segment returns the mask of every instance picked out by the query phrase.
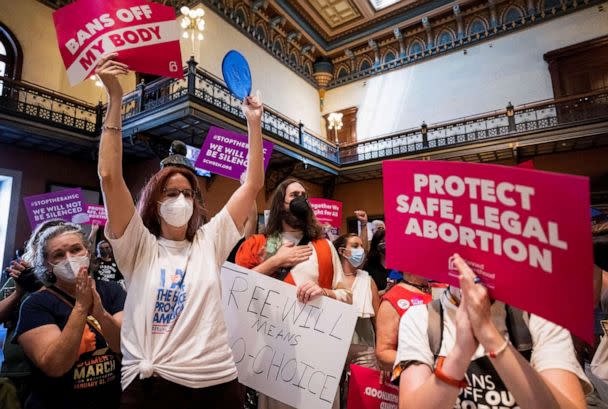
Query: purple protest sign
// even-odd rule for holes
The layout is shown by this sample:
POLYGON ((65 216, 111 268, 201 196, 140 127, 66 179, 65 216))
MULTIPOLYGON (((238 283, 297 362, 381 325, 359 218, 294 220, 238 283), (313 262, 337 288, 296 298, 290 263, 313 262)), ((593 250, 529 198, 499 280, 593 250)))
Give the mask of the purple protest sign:
POLYGON ((26 197, 23 199, 30 223, 32 228, 45 221, 55 219, 61 219, 66 221, 81 224, 89 222, 89 216, 87 215, 85 202, 80 188, 75 188, 26 197))
MULTIPOLYGON (((201 168, 220 175, 237 180, 240 180, 242 174, 246 171, 248 148, 248 136, 216 127, 211 127, 205 140, 195 164, 196 168, 201 168)), ((273 143, 263 140, 264 162, 264 169, 267 168, 273 148, 273 143)))

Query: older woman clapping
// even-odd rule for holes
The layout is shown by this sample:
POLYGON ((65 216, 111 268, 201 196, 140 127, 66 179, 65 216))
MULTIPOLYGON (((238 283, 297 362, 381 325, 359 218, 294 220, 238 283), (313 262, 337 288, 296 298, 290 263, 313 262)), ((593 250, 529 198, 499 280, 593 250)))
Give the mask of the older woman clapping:
POLYGON ((32 393, 26 403, 26 408, 73 409, 116 408, 120 398, 120 331, 125 295, 124 290, 116 283, 96 282, 89 276, 90 254, 89 243, 81 228, 73 224, 67 223, 47 229, 40 238, 34 266, 39 277, 45 284, 44 289, 27 297, 22 306, 15 336, 35 367, 32 393))

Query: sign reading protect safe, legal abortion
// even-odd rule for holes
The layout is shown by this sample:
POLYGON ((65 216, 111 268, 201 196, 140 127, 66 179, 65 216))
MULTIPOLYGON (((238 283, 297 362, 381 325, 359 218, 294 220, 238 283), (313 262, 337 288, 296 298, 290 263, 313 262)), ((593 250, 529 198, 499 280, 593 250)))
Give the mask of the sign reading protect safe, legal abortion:
POLYGON ((455 252, 460 254, 490 291, 492 297, 540 316, 565 327, 582 338, 590 341, 593 327, 592 280, 593 263, 589 213, 589 183, 588 178, 505 166, 433 161, 385 161, 383 167, 385 210, 387 229, 386 244, 387 266, 458 286, 458 274, 450 258, 455 252))
POLYGON ((66 221, 80 224, 87 223, 89 219, 82 193, 81 188, 74 188, 32 196, 24 197, 24 203, 32 229, 39 224, 51 219, 61 219, 66 221))
POLYGON ((174 8, 142 0, 79 0, 54 12, 53 16, 61 55, 68 73, 70 84, 75 85, 91 75, 102 55, 118 51, 117 61, 127 64, 130 70, 178 78, 183 78, 182 61, 179 40, 180 34, 174 8))
POLYGON ((318 297, 306 304, 298 302, 296 296, 296 287, 253 271, 226 262, 221 271, 222 287, 222 300, 227 328, 240 382, 286 404, 299 408, 331 408, 336 394, 357 318, 354 307, 325 297, 318 297))
MULTIPOLYGON (((239 180, 247 168, 249 147, 248 140, 248 136, 216 127, 211 127, 204 142, 195 164, 196 167, 233 179, 239 180)), ((273 143, 263 140, 264 165, 264 169, 267 168, 273 148, 273 143)))

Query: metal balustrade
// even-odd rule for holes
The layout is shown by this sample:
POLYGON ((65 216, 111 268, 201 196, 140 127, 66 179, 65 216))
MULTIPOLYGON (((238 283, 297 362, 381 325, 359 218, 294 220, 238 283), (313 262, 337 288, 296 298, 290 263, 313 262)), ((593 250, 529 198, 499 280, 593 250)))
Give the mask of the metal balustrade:
POLYGON ((454 146, 517 134, 527 133, 565 126, 571 126, 581 122, 603 119, 608 119, 608 90, 556 100, 543 101, 515 108, 513 116, 508 116, 506 110, 498 111, 427 127, 426 141, 420 127, 373 139, 361 141, 340 147, 340 164, 349 164, 365 161, 389 158, 399 155, 422 152, 444 147, 454 146))
POLYGON ((0 112, 24 118, 33 118, 39 122, 81 133, 87 136, 94 137, 98 129, 100 107, 91 106, 85 102, 74 99, 53 91, 22 81, 18 81, 5 77, 1 77, 0 84, 0 112))
MULTIPOLYGON (((424 136, 421 128, 415 128, 380 137, 338 147, 311 132, 301 123, 291 120, 269 107, 265 107, 262 123, 263 130, 268 134, 301 150, 315 155, 337 165, 345 165, 368 161, 388 159, 415 153, 422 153, 446 147, 460 146, 481 141, 557 128, 608 119, 608 89, 556 100, 548 100, 516 107, 510 116, 505 109, 428 126, 424 136)), ((125 128, 132 121, 144 117, 154 111, 163 109, 174 103, 190 100, 243 123, 247 122, 241 110, 241 102, 231 94, 221 80, 196 66, 195 62, 190 60, 183 79, 162 78, 147 84, 141 84, 123 98, 122 112, 125 128)), ((89 136, 95 142, 100 130, 104 107, 94 106, 26 82, 17 81, 4 77, 0 82, 0 112, 32 120, 89 136)))

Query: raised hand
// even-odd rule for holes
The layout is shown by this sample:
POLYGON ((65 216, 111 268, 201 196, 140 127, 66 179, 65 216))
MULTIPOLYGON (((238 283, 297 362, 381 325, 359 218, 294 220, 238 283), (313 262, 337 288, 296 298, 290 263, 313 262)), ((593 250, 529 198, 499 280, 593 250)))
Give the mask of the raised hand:
POLYGON ((302 285, 297 288, 297 299, 301 302, 306 303, 310 300, 324 293, 322 288, 318 284, 311 280, 309 280, 302 285))
POLYGON ((368 217, 366 211, 362 210, 355 210, 354 213, 358 221, 359 221, 364 224, 368 222, 368 217))
POLYGON ((91 280, 88 274, 88 268, 84 265, 79 271, 76 278, 75 301, 75 309, 78 309, 86 314, 90 314, 93 306, 93 294, 91 284, 91 280))
POLYGON ((122 87, 117 77, 119 75, 124 75, 128 74, 128 65, 113 60, 118 56, 118 53, 111 53, 102 56, 96 68, 95 73, 100 79, 104 85, 109 95, 115 97, 119 96, 122 97, 123 93, 122 87))
POLYGON ((279 266, 282 267, 292 267, 298 264, 308 260, 312 254, 312 247, 305 245, 300 246, 296 246, 291 242, 287 242, 282 245, 277 252, 274 257, 277 257, 279 266))
POLYGON ((261 121, 263 112, 263 105, 258 91, 257 96, 248 96, 243 100, 242 109, 245 116, 249 122, 254 122, 256 123, 261 121))

